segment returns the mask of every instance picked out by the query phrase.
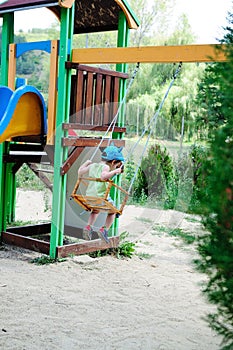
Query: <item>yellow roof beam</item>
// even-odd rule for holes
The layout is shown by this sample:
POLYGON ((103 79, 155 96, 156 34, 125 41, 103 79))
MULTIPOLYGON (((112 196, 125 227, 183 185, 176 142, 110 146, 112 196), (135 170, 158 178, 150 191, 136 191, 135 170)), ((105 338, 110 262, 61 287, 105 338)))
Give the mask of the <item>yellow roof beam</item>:
POLYGON ((129 28, 132 29, 137 29, 139 25, 139 22, 134 13, 132 16, 132 13, 126 5, 124 1, 120 0, 115 0, 115 1, 121 8, 124 13, 128 23, 129 28))
POLYGON ((144 63, 156 63, 197 62, 211 62, 215 61, 222 62, 226 61, 227 59, 223 51, 220 44, 216 45, 191 45, 169 46, 153 46, 139 47, 117 48, 72 49, 72 62, 83 64, 119 63, 135 63, 139 62, 144 63))
POLYGON ((59 6, 67 8, 71 8, 75 0, 59 0, 58 2, 59 6))

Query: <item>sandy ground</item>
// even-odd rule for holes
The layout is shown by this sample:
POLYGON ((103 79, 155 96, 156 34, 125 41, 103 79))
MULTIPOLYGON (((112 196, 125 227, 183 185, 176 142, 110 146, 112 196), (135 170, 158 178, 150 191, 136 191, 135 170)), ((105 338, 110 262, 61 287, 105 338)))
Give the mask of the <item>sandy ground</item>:
MULTIPOLYGON (((1 307, 0 349, 7 350, 86 350, 140 350, 218 350, 221 339, 212 332, 202 318, 214 308, 205 301, 201 291, 201 284, 206 277, 195 271, 191 261, 196 257, 194 246, 187 246, 179 238, 173 237, 168 233, 175 228, 196 233, 202 229, 198 219, 175 211, 164 211, 127 206, 120 222, 120 232, 128 231, 130 240, 137 240, 135 255, 130 259, 118 259, 109 256, 93 259, 86 255, 70 258, 63 262, 40 266, 30 263, 33 258, 39 256, 38 253, 8 246, 0 247, 0 285, 1 307)), ((42 215, 44 219, 49 218, 50 212, 42 194, 26 192, 21 194, 21 204, 17 204, 16 217, 31 220, 31 213, 42 215), (36 199, 27 206, 26 201, 32 194, 36 199), (25 203, 22 211, 22 200, 25 196, 25 203), (33 208, 32 203, 37 203, 38 208, 33 208)))

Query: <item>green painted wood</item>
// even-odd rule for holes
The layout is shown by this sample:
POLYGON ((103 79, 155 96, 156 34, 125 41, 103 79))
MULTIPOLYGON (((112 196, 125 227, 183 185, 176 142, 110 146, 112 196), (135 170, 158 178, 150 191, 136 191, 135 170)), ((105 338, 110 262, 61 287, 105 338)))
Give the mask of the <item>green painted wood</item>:
POLYGON ((72 48, 72 43, 74 16, 74 4, 71 9, 61 8, 60 44, 60 55, 58 71, 59 76, 58 85, 58 89, 56 123, 55 152, 54 157, 54 173, 52 211, 51 236, 50 241, 50 254, 51 258, 56 258, 56 249, 58 245, 63 245, 64 223, 66 192, 66 187, 67 175, 60 175, 60 170, 63 163, 67 157, 67 148, 63 147, 61 140, 67 134, 67 130, 63 130, 62 125, 64 122, 68 122, 69 116, 70 89, 68 87, 70 85, 71 71, 69 74, 65 67, 65 63, 68 59, 69 51, 69 44, 72 48))
MULTIPOLYGON (((3 16, 2 36, 1 59, 1 84, 7 86, 8 84, 8 56, 9 44, 14 42, 14 13, 9 13, 4 15, 3 16)), ((9 150, 7 143, 2 143, 0 146, 0 232, 4 231, 6 228, 7 217, 7 213, 4 209, 7 204, 6 202, 9 190, 6 185, 6 180, 9 175, 8 173, 9 169, 3 162, 3 154, 7 153, 9 150)))
POLYGON ((12 168, 13 164, 9 163, 11 164, 6 164, 6 174, 7 174, 5 183, 6 193, 7 195, 4 202, 5 202, 4 209, 4 216, 6 219, 7 224, 11 223, 12 219, 12 215, 13 195, 14 191, 13 190, 13 183, 14 183, 13 179, 12 168))
MULTIPOLYGON (((129 41, 129 30, 126 18, 123 12, 119 13, 118 34, 118 38, 117 47, 128 47, 129 41)), ((122 80, 121 78, 119 85, 119 95, 118 100, 122 101, 126 92, 126 86, 127 82, 126 79, 122 80)), ((113 223, 110 233, 111 236, 117 236, 119 229, 119 218, 116 218, 113 223)), ((113 188, 111 194, 114 201, 119 208, 120 202, 120 192, 115 188, 113 188)), ((124 112, 125 106, 123 104, 118 116, 118 120, 119 126, 123 127, 125 122, 124 119, 124 112)), ((120 72, 127 73, 127 69, 128 65, 123 63, 116 65, 116 70, 120 72)), ((123 133, 113 132, 112 139, 120 139, 123 137, 123 133)), ((116 180, 116 184, 121 187, 121 176, 117 176, 116 180)))

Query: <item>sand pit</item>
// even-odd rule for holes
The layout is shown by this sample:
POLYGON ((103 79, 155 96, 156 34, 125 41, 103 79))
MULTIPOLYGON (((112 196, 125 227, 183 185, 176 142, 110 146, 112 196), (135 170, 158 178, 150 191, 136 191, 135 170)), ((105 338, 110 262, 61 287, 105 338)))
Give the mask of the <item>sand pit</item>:
MULTIPOLYGON (((110 349, 123 350, 218 350, 221 339, 213 333, 202 318, 214 308, 205 301, 201 291, 201 284, 205 277, 195 271, 191 261, 196 255, 194 247, 185 244, 179 239, 168 234, 170 229, 178 228, 194 233, 202 229, 199 219, 179 212, 140 208, 128 205, 120 221, 120 232, 129 231, 129 239, 137 241, 136 254, 130 259, 119 259, 109 256, 93 259, 88 256, 72 257, 63 262, 40 266, 31 263, 32 259, 40 255, 34 252, 8 246, 0 247, 0 277, 1 311, 0 348, 6 350, 87 350, 110 349)), ((50 212, 43 208, 38 196, 39 208, 49 220, 50 212)), ((32 206, 26 211, 29 218, 32 206)), ((27 217, 24 210, 23 221, 27 217)), ((17 208, 17 216, 21 209, 17 208)))

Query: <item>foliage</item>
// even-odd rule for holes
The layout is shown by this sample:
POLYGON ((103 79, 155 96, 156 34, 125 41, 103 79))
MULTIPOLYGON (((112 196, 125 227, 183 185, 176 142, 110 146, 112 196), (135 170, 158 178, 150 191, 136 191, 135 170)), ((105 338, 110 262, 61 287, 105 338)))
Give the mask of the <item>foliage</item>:
POLYGON ((90 256, 94 258, 109 255, 113 255, 117 257, 119 259, 123 257, 129 258, 133 258, 132 257, 135 251, 135 243, 125 239, 129 236, 129 233, 128 232, 124 232, 120 234, 120 242, 119 246, 115 248, 111 248, 103 250, 96 251, 89 254, 90 256))
POLYGON ((189 155, 190 158, 192 163, 193 175, 193 190, 191 198, 189 207, 189 211, 194 212, 200 214, 202 213, 201 205, 201 201, 205 190, 206 190, 206 183, 205 176, 206 178, 206 173, 204 165, 205 161, 208 156, 208 148, 200 144, 195 144, 191 146, 191 147, 189 155))
POLYGON ((190 232, 186 232, 179 228, 177 228, 170 231, 169 230, 169 234, 172 236, 181 238, 184 242, 184 243, 189 244, 193 244, 195 240, 195 236, 191 233, 190 232))
POLYGON ((124 167, 124 172, 122 177, 124 180, 125 186, 123 187, 128 187, 130 184, 131 180, 133 177, 135 173, 135 169, 136 167, 132 156, 126 163, 124 167))
MULTIPOLYGON (((217 64, 212 67, 214 79, 216 76, 216 86, 221 87, 221 101, 218 107, 221 120, 216 123, 209 136, 210 152, 209 156, 206 160, 205 165, 206 176, 205 181, 205 191, 202 198, 201 203, 203 215, 203 222, 206 228, 206 234, 198 238, 198 249, 200 257, 196 262, 198 269, 207 274, 208 278, 204 291, 210 302, 217 306, 217 310, 208 315, 207 320, 212 329, 222 336, 223 344, 223 349, 233 349, 233 179, 233 160, 232 156, 233 146, 232 129, 233 131, 233 102, 232 97, 233 75, 233 52, 232 45, 228 45, 226 53, 229 60, 225 63, 223 71, 217 64)), ((229 27, 225 36, 225 43, 233 43, 233 16, 231 16, 229 27)), ((215 93, 213 93, 213 106, 215 103, 215 93)), ((209 105, 211 105, 211 94, 210 96, 209 105)), ((212 111, 212 107, 210 107, 210 114, 212 111)))
POLYGON ((58 258, 54 259, 46 255, 42 255, 42 256, 35 258, 31 260, 31 263, 35 263, 37 265, 45 265, 62 262, 66 261, 66 259, 64 258, 58 258))
POLYGON ((24 188, 28 190, 43 190, 44 188, 44 186, 37 176, 36 176, 26 164, 23 164, 19 171, 16 174, 16 187, 20 188, 24 188))
POLYGON ((147 156, 143 158, 136 179, 134 187, 134 199, 139 202, 140 202, 142 195, 144 198, 145 194, 147 198, 155 198, 160 201, 164 199, 164 208, 174 208, 175 202, 177 195, 177 178, 175 170, 173 166, 172 160, 167 151, 166 148, 162 150, 159 144, 154 144, 149 148, 147 156))
POLYGON ((199 105, 199 113, 197 116, 197 126, 200 132, 206 129, 210 137, 212 131, 225 123, 226 121, 222 108, 223 101, 224 97, 222 93, 221 84, 220 80, 223 72, 226 68, 227 63, 215 63, 213 64, 209 64, 206 69, 203 81, 200 82, 199 87, 199 91, 197 95, 197 105, 199 105))

